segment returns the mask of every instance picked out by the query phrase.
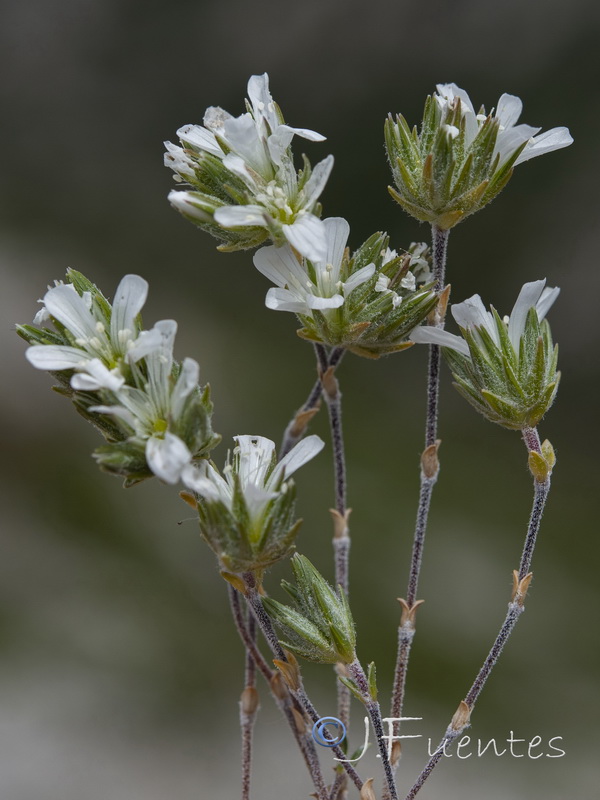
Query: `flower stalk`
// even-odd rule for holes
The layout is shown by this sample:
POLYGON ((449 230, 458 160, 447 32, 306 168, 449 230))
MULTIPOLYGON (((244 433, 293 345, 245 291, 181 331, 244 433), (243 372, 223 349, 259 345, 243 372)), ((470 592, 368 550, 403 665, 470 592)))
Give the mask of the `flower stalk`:
POLYGON ((513 574, 514 580, 512 596, 505 619, 495 640, 486 658, 473 683, 458 708, 439 745, 407 795, 405 800, 413 800, 451 743, 460 736, 469 723, 472 711, 488 678, 497 662, 503 649, 524 609, 524 602, 532 577, 530 570, 534 549, 550 487, 550 476, 554 462, 554 454, 549 443, 540 444, 539 436, 535 428, 526 428, 522 433, 524 441, 530 455, 530 466, 534 479, 534 499, 519 567, 513 574), (531 469, 531 453, 534 453, 546 462, 547 468, 545 477, 531 469))
MULTIPOLYGON (((421 457, 420 488, 416 523, 412 549, 409 576, 406 597, 403 601, 406 607, 398 631, 398 646, 390 716, 397 719, 402 718, 407 670, 411 647, 415 632, 415 613, 418 606, 417 594, 425 537, 432 494, 439 472, 438 450, 440 442, 437 438, 437 431, 441 353, 439 345, 431 344, 429 350, 425 431, 425 448, 421 457)), ((432 224, 433 271, 434 289, 439 296, 444 286, 448 239, 450 231, 432 224)), ((444 328, 444 302, 442 308, 438 307, 434 313, 432 327, 444 328)), ((394 723, 394 734, 398 735, 399 723, 394 723)))

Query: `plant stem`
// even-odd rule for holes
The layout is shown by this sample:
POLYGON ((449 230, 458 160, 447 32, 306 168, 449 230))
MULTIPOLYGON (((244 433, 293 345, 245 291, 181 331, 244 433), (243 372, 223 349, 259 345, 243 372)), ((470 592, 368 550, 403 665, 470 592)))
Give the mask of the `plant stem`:
MULTIPOLYGON (((246 585, 246 599, 266 640, 277 659, 286 663, 290 662, 280 645, 270 618, 264 609, 259 593, 256 588, 256 582, 253 573, 244 573, 242 577, 246 585)), ((288 682, 288 686, 294 698, 298 701, 314 724, 321 718, 308 696, 302 684, 301 677, 298 670, 296 677, 296 686, 291 686, 288 682)), ((363 783, 359 776, 352 766, 344 761, 346 757, 340 747, 337 745, 331 748, 334 754, 343 761, 342 765, 350 778, 359 790, 362 788, 363 783)))
MULTIPOLYGON (((242 800, 250 800, 250 791, 252 756, 253 730, 258 709, 258 695, 256 691, 256 667, 254 659, 250 651, 246 649, 245 664, 245 686, 240 701, 240 722, 242 737, 242 800)), ((252 640, 256 641, 256 622, 250 614, 247 621, 248 636, 252 640)))
MULTIPOLYGON (((316 344, 315 348, 322 387, 328 410, 333 451, 335 496, 334 531, 333 543, 335 572, 335 587, 340 586, 348 598, 349 592, 349 566, 350 540, 348 524, 347 493, 347 485, 341 402, 342 397, 331 360, 323 346, 316 344)), ((338 678, 337 683, 337 716, 348 729, 350 722, 350 706, 351 698, 349 689, 338 678)))
MULTIPOLYGON (((398 646, 390 716, 399 719, 403 711, 407 670, 411 647, 415 631, 415 618, 418 584, 422 562, 422 557, 432 493, 439 473, 437 430, 440 369, 440 346, 430 344, 429 351, 425 435, 425 448, 421 458, 420 489, 417 516, 413 542, 407 591, 405 601, 409 611, 402 618, 398 631, 398 646)), ((432 231, 433 267, 434 289, 438 294, 444 289, 447 248, 449 230, 440 229, 434 223, 432 231)), ((444 328, 444 319, 436 316, 433 324, 437 327, 444 328)), ((394 735, 399 732, 399 723, 394 723, 394 735)))
MULTIPOLYGON (((299 703, 293 699, 285 685, 281 680, 279 673, 271 670, 266 661, 256 646, 256 641, 250 634, 250 630, 243 617, 239 599, 239 593, 230 584, 229 595, 234 621, 239 634, 244 644, 270 687, 274 700, 285 717, 300 749, 316 790, 321 798, 327 798, 324 780, 314 742, 307 731, 300 732, 296 716, 301 713, 299 703)), ((254 617, 249 614, 249 621, 254 622, 254 617)))
MULTIPOLYGON (((288 424, 285 430, 279 452, 279 459, 283 458, 303 436, 309 421, 318 409, 322 394, 322 386, 320 377, 315 383, 305 402, 295 414, 288 424)), ((326 368, 330 366, 337 367, 341 360, 345 352, 344 348, 339 347, 333 349, 330 354, 326 368)))
POLYGON ((394 776, 388 754, 388 747, 386 746, 383 725, 379 703, 371 697, 368 682, 363 669, 358 660, 356 660, 348 665, 348 672, 358 688, 363 698, 364 703, 372 723, 373 727, 375 733, 386 780, 386 789, 390 800, 398 800, 397 790, 395 785, 394 776))
MULTIPOLYGON (((483 664, 436 750, 423 770, 405 800, 413 800, 450 744, 458 737, 469 723, 470 714, 482 690, 518 620, 524 610, 524 602, 531 576, 530 569, 534 548, 550 486, 550 477, 543 480, 534 479, 534 499, 518 571, 515 571, 515 584, 511 601, 508 605, 508 612, 497 636, 483 664)), ((527 450, 542 453, 538 434, 536 428, 527 428, 522 431, 527 450)))

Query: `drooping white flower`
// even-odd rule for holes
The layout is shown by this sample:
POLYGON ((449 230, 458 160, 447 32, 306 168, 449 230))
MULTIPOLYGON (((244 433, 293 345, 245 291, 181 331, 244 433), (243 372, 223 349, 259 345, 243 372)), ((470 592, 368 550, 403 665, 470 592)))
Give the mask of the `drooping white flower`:
MULTIPOLYGON (((516 165, 535 157, 569 145, 574 141, 566 127, 557 127, 539 135, 541 127, 534 127, 524 124, 516 124, 521 114, 523 105, 519 97, 504 93, 500 97, 492 116, 500 123, 493 156, 499 155, 499 167, 524 143, 528 142, 514 163, 516 165)), ((465 150, 470 146, 486 119, 486 113, 476 113, 467 93, 455 84, 437 84, 436 101, 444 113, 455 106, 456 102, 460 99, 462 116, 465 124, 465 150)), ((448 131, 454 137, 458 134, 458 130, 454 125, 447 128, 454 127, 454 131, 448 131)))
POLYGON ((70 383, 77 390, 95 391, 102 388, 116 391, 125 383, 121 368, 124 362, 130 365, 159 345, 160 337, 158 330, 140 331, 136 320, 147 298, 148 283, 138 275, 126 275, 119 284, 116 291, 109 323, 100 306, 94 302, 90 292, 79 294, 73 285, 60 283, 49 289, 42 301, 43 307, 33 320, 38 323, 54 318, 64 327, 72 345, 34 345, 26 351, 26 356, 32 365, 40 369, 52 371, 75 370, 70 383))
POLYGON ((218 107, 211 107, 205 112, 204 125, 185 125, 176 132, 184 148, 166 142, 165 165, 174 170, 176 179, 190 182, 193 188, 197 182, 200 192, 170 192, 169 199, 173 206, 197 222, 205 224, 211 219, 223 228, 231 230, 256 227, 268 229, 270 235, 286 240, 303 255, 312 260, 324 259, 326 249, 325 234, 321 221, 315 213, 317 202, 325 186, 333 165, 333 157, 329 156, 315 166, 308 180, 299 181, 290 150, 291 140, 297 135, 314 142, 324 141, 325 137, 311 130, 286 125, 270 93, 267 73, 250 77, 248 84, 248 110, 237 118, 218 107), (203 153, 219 159, 228 172, 240 180, 245 187, 248 203, 232 202, 216 204, 209 213, 210 201, 201 177, 195 182, 195 168, 202 170, 203 153), (203 208, 202 195, 208 199, 203 208))
MULTIPOLYGON (((544 318, 560 292, 559 288, 545 287, 546 279, 524 283, 509 317, 505 317, 504 321, 513 350, 518 355, 521 338, 525 330, 525 325, 528 313, 531 308, 535 309, 540 322, 544 318)), ((478 330, 483 329, 500 348, 501 344, 496 322, 491 312, 486 309, 479 295, 476 294, 462 302, 451 306, 451 312, 456 322, 462 329, 470 331, 476 338, 482 339, 478 330)), ((420 326, 413 331, 410 338, 413 342, 435 344, 452 349, 466 356, 470 355, 469 345, 465 339, 440 328, 429 326, 420 326)))
POLYGON ((251 527, 257 522, 270 501, 276 498, 279 493, 285 493, 287 489, 285 482, 291 475, 320 452, 324 446, 324 442, 316 435, 309 435, 303 439, 278 463, 275 459, 275 443, 269 439, 261 436, 239 435, 234 438, 237 444, 233 451, 233 459, 229 459, 221 475, 209 462, 203 462, 201 466, 185 474, 183 479, 187 486, 208 502, 222 502, 230 512, 234 512, 233 503, 237 483, 241 489, 251 520, 251 527))
POLYGON ((344 218, 327 218, 322 223, 326 236, 326 252, 324 258, 312 260, 310 267, 304 260, 300 261, 289 246, 280 247, 270 246, 259 249, 254 256, 254 264, 259 271, 275 284, 275 288, 269 289, 266 296, 266 307, 276 310, 282 310, 310 316, 313 310, 327 311, 342 306, 346 297, 356 288, 369 279, 375 273, 375 264, 370 264, 358 270, 344 281, 340 278, 347 240, 349 235, 349 225, 344 218))

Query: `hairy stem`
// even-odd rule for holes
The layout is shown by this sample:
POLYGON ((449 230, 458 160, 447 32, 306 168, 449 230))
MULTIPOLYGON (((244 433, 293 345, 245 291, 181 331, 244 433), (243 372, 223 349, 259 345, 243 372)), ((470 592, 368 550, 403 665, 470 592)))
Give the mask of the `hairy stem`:
MULTIPOLYGON (((435 345, 429 345, 426 418, 425 425, 425 448, 421 458, 420 489, 418 506, 407 589, 405 601, 408 611, 402 615, 401 623, 398 630, 398 646, 390 716, 399 719, 402 715, 404 702, 406 679, 411 646, 415 631, 415 615, 417 599, 418 584, 422 562, 422 557, 432 494, 439 472, 437 430, 441 347, 435 345)), ((444 287, 447 246, 449 232, 432 225, 432 238, 434 290, 439 294, 444 287)), ((433 324, 443 329, 444 323, 443 317, 435 316, 433 324)), ((394 723, 394 734, 398 734, 398 723, 394 723)))
MULTIPOLYGON (((323 346, 316 344, 315 349, 323 393, 327 405, 330 424, 333 453, 335 497, 333 549, 334 549, 335 586, 341 586, 347 597, 349 593, 349 564, 350 542, 348 523, 346 467, 342 421, 341 393, 331 360, 323 346)), ((350 722, 350 691, 341 681, 337 680, 337 716, 348 729, 350 722)))
POLYGON ((398 796, 395 784, 393 770, 389 759, 388 748, 386 745, 382 719, 379 704, 376 700, 371 697, 367 678, 362 667, 359 662, 356 660, 348 665, 348 672, 358 688, 363 698, 364 703, 372 723, 375 734, 384 771, 386 782, 386 790, 387 794, 391 800, 397 800, 398 796))
MULTIPOLYGON (((301 713, 300 707, 297 701, 292 698, 279 673, 272 670, 258 649, 254 637, 250 635, 250 629, 244 617, 240 603, 240 593, 229 585, 229 595, 234 621, 240 637, 268 684, 275 702, 286 719, 301 752, 316 789, 320 797, 325 797, 324 781, 314 742, 307 731, 301 731, 298 722, 298 717, 301 713)), ((254 617, 250 613, 248 619, 254 621, 254 617)))
MULTIPOLYGON (((449 746, 463 731, 468 724, 472 710, 481 693, 484 685, 497 662, 504 647, 524 609, 524 601, 532 575, 530 569, 534 548, 550 486, 550 477, 543 480, 534 479, 534 499, 519 567, 515 572, 515 577, 513 593, 505 619, 491 648, 472 685, 459 706, 439 745, 408 794, 405 800, 413 800, 449 746)), ((542 452, 536 428, 525 428, 522 433, 528 451, 542 452)))
MULTIPOLYGON (((242 737, 242 800, 250 800, 250 792, 252 757, 253 731, 259 706, 256 688, 256 664, 250 651, 246 649, 245 662, 245 684, 240 701, 240 722, 242 737)), ((249 614, 247 622, 248 635, 251 640, 256 640, 256 624, 254 618, 249 614)))
MULTIPOLYGON (((288 424, 285 430, 279 452, 279 459, 283 458, 294 446, 302 437, 310 420, 319 408, 322 394, 322 386, 320 377, 313 386, 305 402, 301 407, 294 415, 288 424)), ((340 362, 345 352, 343 347, 333 348, 329 356, 326 368, 330 366, 335 368, 340 362)))

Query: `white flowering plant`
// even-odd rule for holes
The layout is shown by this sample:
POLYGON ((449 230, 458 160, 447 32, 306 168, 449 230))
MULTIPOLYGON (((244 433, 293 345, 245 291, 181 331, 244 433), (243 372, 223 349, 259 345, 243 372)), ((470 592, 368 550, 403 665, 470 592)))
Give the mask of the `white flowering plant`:
POLYGON ((472 711, 521 613, 532 577, 531 564, 556 458, 549 440, 542 443, 536 428, 555 400, 560 374, 547 316, 560 291, 540 279, 525 282, 509 317, 487 310, 477 294, 450 308, 461 335, 444 330, 450 290, 445 276, 449 230, 488 203, 507 185, 517 164, 572 144, 566 127, 545 132, 518 122, 522 106, 519 98, 504 93, 491 113, 475 110, 466 92, 453 84, 441 84, 427 100, 421 129, 410 129, 402 114, 385 122, 385 143, 395 185, 389 192, 409 215, 431 224, 431 242, 392 248, 388 234, 378 231, 352 251, 350 223, 340 217, 322 217, 321 196, 332 171, 333 157, 327 155, 312 168, 306 156, 300 169, 290 148, 295 136, 318 144, 324 137, 307 128, 290 128, 270 93, 267 74, 250 77, 245 112, 236 117, 216 106, 206 111, 202 125, 183 125, 177 132, 179 144, 166 143, 165 162, 181 187, 168 194, 171 205, 189 220, 218 239, 220 252, 257 248, 249 262, 273 285, 266 291, 265 308, 293 313, 301 326, 296 333, 315 349, 317 382, 286 428, 278 454, 273 440, 261 435, 239 434, 220 471, 211 458, 221 438, 213 432, 209 386, 199 386, 199 363, 190 357, 178 363, 173 356, 177 322, 165 319, 145 330, 140 316, 149 290, 144 278, 129 273, 118 285, 111 303, 92 282, 73 269, 46 292, 32 324, 17 325, 17 332, 30 344, 25 356, 35 368, 49 372, 79 413, 99 430, 105 441, 93 454, 102 470, 123 477, 126 488, 153 477, 175 488, 196 513, 201 535, 214 553, 229 596, 234 623, 245 648, 245 683, 241 698, 242 800, 250 799, 253 732, 258 710, 256 672, 261 673, 297 744, 318 800, 343 800, 351 791, 362 800, 377 800, 373 779, 361 776, 357 758, 347 758, 347 743, 322 733, 325 719, 348 732, 352 697, 364 705, 375 731, 383 774, 381 800, 398 800, 396 776, 407 673, 419 605, 418 588, 432 493, 439 473, 437 426, 441 354, 445 356, 460 394, 489 420, 522 434, 535 495, 506 617, 489 652, 432 755, 405 798, 413 800, 446 751, 470 723, 472 711), (415 344, 429 345, 425 429, 416 522, 406 590, 402 598, 390 711, 391 732, 385 736, 374 663, 364 669, 356 653, 357 635, 349 601, 350 528, 338 367, 346 353, 372 358, 399 353, 415 344), (300 539, 293 474, 320 453, 325 442, 306 431, 323 401, 329 414, 335 485, 333 518, 334 587, 296 547, 311 548, 310 531, 300 539), (337 717, 321 718, 308 694, 297 658, 335 666, 337 717), (282 582, 293 604, 287 605, 271 597, 269 567, 290 557, 296 583, 282 582), (317 748, 325 744, 338 759, 333 779, 327 781, 317 748))

